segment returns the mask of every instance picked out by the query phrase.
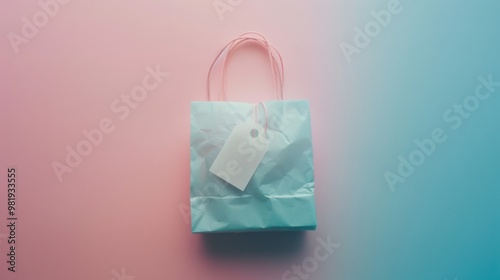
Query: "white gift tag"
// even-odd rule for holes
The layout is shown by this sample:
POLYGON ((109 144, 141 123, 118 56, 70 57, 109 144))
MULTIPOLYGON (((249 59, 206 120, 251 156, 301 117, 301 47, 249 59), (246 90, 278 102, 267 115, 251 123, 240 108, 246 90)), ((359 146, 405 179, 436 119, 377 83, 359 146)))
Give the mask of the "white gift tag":
POLYGON ((269 130, 266 132, 264 128, 256 123, 251 123, 246 123, 235 126, 209 170, 212 173, 234 186, 243 191, 252 177, 266 152, 273 134, 269 130))

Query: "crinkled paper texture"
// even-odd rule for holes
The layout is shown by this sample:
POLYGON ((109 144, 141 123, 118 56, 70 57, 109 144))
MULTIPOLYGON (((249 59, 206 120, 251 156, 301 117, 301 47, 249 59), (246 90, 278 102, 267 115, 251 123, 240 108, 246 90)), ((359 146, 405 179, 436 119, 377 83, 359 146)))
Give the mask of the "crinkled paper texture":
MULTIPOLYGON (((315 211, 313 161, 309 105, 307 101, 298 101, 275 101, 265 102, 268 113, 268 126, 274 136, 264 157, 245 190, 240 191, 208 171, 234 127, 239 124, 253 121, 252 111, 255 104, 234 102, 191 102, 190 172, 190 197, 192 233, 207 232, 275 230, 311 230, 316 228, 316 215, 315 211)), ((264 121, 262 106, 260 112, 260 123, 264 121)))

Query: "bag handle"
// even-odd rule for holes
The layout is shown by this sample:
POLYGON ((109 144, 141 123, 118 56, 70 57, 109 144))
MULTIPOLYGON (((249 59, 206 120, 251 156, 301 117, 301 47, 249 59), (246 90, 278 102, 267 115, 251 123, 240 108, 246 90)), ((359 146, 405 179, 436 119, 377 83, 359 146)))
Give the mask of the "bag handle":
POLYGON ((226 100, 226 78, 227 60, 236 47, 245 42, 253 42, 263 47, 267 50, 272 69, 273 78, 275 87, 275 95, 278 100, 283 100, 284 69, 282 57, 276 49, 267 40, 263 35, 257 32, 245 32, 237 38, 230 41, 219 53, 210 67, 207 79, 207 97, 209 101, 211 100, 210 87, 210 83, 213 67, 225 51, 225 56, 223 56, 222 67, 222 71, 220 85, 221 90, 218 95, 218 101, 226 100))

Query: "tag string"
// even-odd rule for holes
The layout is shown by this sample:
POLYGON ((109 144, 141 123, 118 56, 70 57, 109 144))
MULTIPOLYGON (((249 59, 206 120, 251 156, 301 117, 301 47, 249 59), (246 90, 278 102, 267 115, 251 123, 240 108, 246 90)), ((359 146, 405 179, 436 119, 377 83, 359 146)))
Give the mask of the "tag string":
POLYGON ((264 131, 267 132, 268 124, 268 115, 267 108, 264 103, 265 102, 259 101, 253 108, 252 115, 254 122, 259 123, 258 114, 259 109, 259 105, 263 105, 262 106, 264 110, 265 117, 264 122, 264 131))
POLYGON ((207 97, 209 101, 211 100, 210 83, 213 69, 215 64, 224 53, 226 54, 222 58, 222 72, 219 85, 220 89, 217 100, 222 101, 226 101, 226 76, 227 62, 229 57, 236 47, 245 42, 252 42, 256 43, 260 46, 264 47, 267 51, 271 65, 272 72, 275 90, 275 97, 279 100, 283 100, 284 70, 283 60, 280 54, 273 45, 271 45, 263 35, 257 32, 245 32, 237 38, 232 40, 221 50, 212 63, 209 70, 207 80, 207 97))

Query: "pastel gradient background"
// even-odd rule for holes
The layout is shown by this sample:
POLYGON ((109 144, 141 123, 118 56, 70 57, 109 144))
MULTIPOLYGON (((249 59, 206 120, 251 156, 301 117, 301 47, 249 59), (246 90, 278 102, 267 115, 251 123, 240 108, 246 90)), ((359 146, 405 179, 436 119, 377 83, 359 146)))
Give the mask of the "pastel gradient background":
MULTIPOLYGON (((480 76, 492 75, 494 81, 500 81, 500 1, 400 1, 402 10, 348 63, 339 46, 342 41, 354 45, 355 27, 364 28, 373 18, 370 12, 387 8, 388 0, 295 1, 228 1, 234 5, 220 17, 210 0, 128 1, 71 1, 59 7, 59 11, 15 52, 7 36, 11 32, 21 35, 23 20, 42 10, 37 1, 0 1, 0 51, 0 280, 90 280, 145 280, 174 279, 281 279, 284 272, 314 255, 318 237, 330 239, 341 245, 311 272, 306 279, 500 279, 500 86, 455 131, 442 118, 444 112, 474 92, 480 76), (217 53, 230 40, 248 29, 263 32, 282 54, 286 70, 285 98, 310 100, 313 133, 318 223, 318 230, 304 233, 268 233, 205 235, 191 235, 186 208, 189 204, 189 103, 206 99, 205 82, 208 67, 217 53), (414 140, 428 138, 435 127, 443 128, 448 138, 403 182, 390 189, 383 173, 397 171, 399 154, 407 158, 416 147, 414 140), (81 130, 97 128, 102 118, 109 118, 115 127, 60 183, 51 166, 54 161, 63 163, 67 145, 74 148, 84 137, 81 130), (17 273, 6 271, 7 166, 18 167, 17 273), (109 108, 113 101, 143 82, 147 66, 158 66, 170 75, 122 120, 109 108)), ((263 51, 246 46, 229 61, 228 92, 232 100, 253 102, 273 97, 269 65, 263 51)))

